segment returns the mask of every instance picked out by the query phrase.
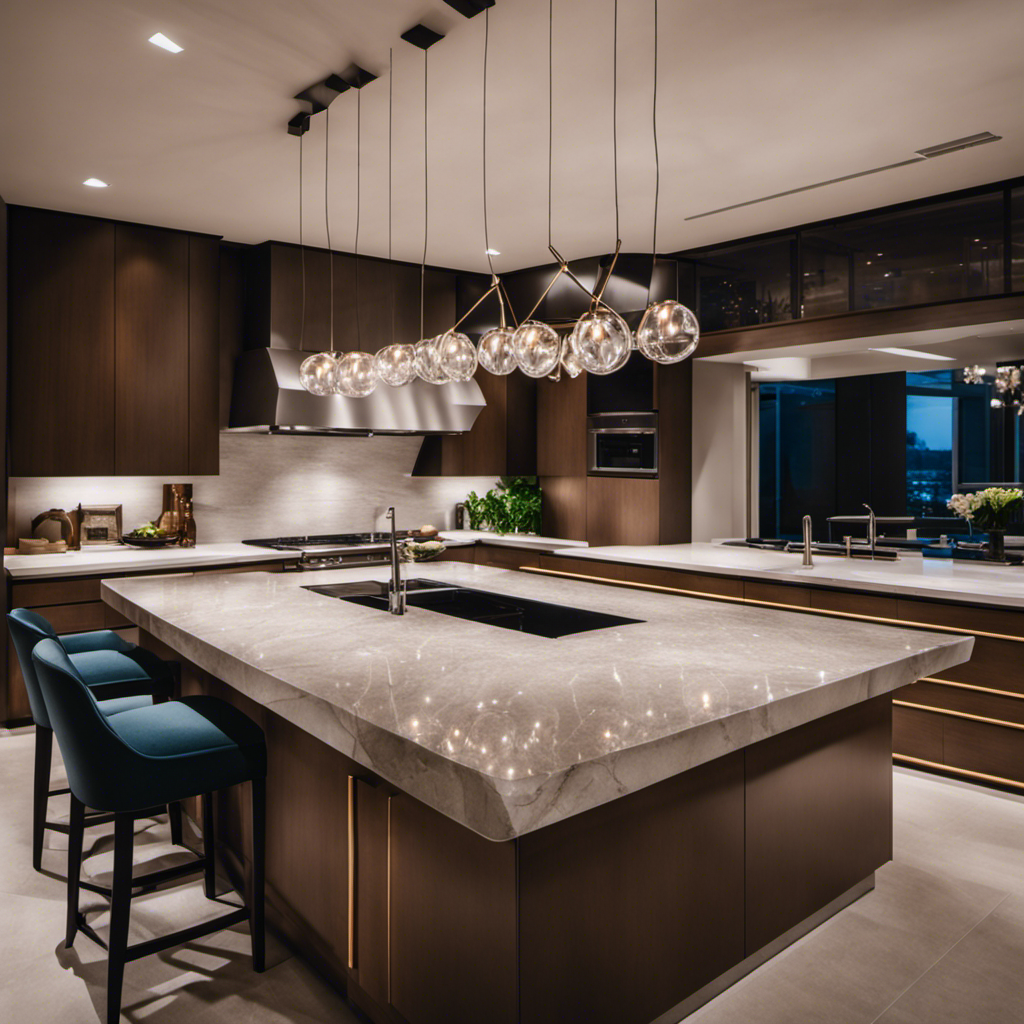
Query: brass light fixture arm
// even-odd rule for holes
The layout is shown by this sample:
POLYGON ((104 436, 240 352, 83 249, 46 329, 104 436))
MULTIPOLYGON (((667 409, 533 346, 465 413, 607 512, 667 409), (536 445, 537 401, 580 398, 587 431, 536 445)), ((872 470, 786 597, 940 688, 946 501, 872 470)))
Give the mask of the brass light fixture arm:
POLYGON ((603 302, 603 295, 607 285, 614 271, 621 248, 621 239, 617 239, 615 249, 611 263, 598 290, 594 295, 594 304, 592 308, 596 308, 598 304, 606 306, 604 307, 610 309, 612 308, 603 302))
POLYGON ((565 261, 558 257, 560 265, 559 268, 523 322, 530 321, 551 289, 564 272, 572 276, 565 261))
MULTIPOLYGON (((598 304, 613 312, 615 311, 606 303, 602 301, 603 286, 600 293, 596 294, 584 284, 579 279, 569 268, 564 259, 552 245, 548 248, 560 263, 562 267, 562 271, 591 299, 591 308, 595 309, 598 304)), ((613 261, 611 269, 614 269, 614 258, 613 261)), ((617 248, 615 258, 617 258, 618 250, 617 248)))
POLYGON ((516 318, 512 304, 504 284, 499 278, 499 289, 500 293, 503 297, 503 306, 507 311, 508 316, 511 318, 514 328, 517 329, 520 323, 516 318))
MULTIPOLYGON (((462 317, 456 322, 451 330, 454 331, 480 306, 483 301, 493 293, 499 292, 499 303, 501 300, 499 289, 500 285, 496 277, 494 282, 462 317)), ((502 307, 502 319, 504 316, 504 311, 502 307)))

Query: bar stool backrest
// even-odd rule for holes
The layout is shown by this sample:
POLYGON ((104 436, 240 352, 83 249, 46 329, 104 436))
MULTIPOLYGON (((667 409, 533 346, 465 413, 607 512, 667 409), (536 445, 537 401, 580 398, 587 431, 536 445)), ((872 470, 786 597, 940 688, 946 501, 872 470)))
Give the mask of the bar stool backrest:
POLYGON ((123 798, 140 780, 137 756, 110 727, 95 698, 57 639, 44 639, 34 647, 32 658, 51 726, 57 737, 73 795, 86 806, 103 811, 122 811, 123 798))
POLYGON ((31 655, 34 648, 41 640, 52 639, 58 642, 56 632, 50 622, 41 615, 26 608, 17 608, 7 614, 9 629, 21 668, 33 720, 37 725, 50 728, 50 721, 31 655))

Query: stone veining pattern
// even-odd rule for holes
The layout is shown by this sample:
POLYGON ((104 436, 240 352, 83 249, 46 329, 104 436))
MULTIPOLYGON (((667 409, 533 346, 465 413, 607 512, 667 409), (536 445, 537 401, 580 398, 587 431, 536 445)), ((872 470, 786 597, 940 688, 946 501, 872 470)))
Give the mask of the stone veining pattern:
POLYGON ((550 639, 458 619, 413 607, 402 618, 301 589, 304 585, 386 577, 386 570, 355 569, 312 573, 155 577, 104 581, 105 601, 192 662, 437 810, 492 840, 506 840, 593 807, 773 735, 968 660, 974 639, 656 594, 455 563, 415 566, 413 575, 642 619, 641 623, 550 639))

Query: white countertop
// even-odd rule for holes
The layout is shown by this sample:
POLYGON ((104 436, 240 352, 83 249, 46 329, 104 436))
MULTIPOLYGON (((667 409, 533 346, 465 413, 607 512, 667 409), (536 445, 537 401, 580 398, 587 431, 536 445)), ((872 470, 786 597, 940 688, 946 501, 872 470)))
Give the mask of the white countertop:
POLYGON ((13 579, 22 579, 127 573, 191 569, 222 564, 246 564, 297 559, 298 552, 280 552, 239 543, 219 543, 215 544, 199 544, 190 549, 174 547, 143 549, 120 545, 86 547, 81 550, 58 554, 20 555, 4 555, 4 566, 13 579))
POLYGON ((546 537, 532 534, 499 534, 489 531, 459 530, 445 530, 440 532, 440 538, 444 541, 455 544, 483 543, 487 544, 550 552, 560 549, 574 549, 587 547, 587 542, 546 537))
POLYGON ((801 553, 788 553, 708 543, 657 546, 622 546, 556 550, 553 554, 578 558, 744 577, 895 595, 901 595, 1006 607, 1024 607, 1024 567, 1001 566, 908 554, 895 563, 815 555, 813 567, 803 568, 801 553))
POLYGON ((640 622, 550 639, 411 607, 403 617, 308 591, 305 586, 387 577, 387 569, 348 569, 315 573, 172 576, 108 580, 102 586, 104 600, 186 658, 434 808, 490 839, 505 840, 581 812, 793 727, 913 682, 969 659, 974 638, 815 617, 793 612, 670 596, 458 563, 417 564, 409 574, 527 598, 633 617, 640 622))

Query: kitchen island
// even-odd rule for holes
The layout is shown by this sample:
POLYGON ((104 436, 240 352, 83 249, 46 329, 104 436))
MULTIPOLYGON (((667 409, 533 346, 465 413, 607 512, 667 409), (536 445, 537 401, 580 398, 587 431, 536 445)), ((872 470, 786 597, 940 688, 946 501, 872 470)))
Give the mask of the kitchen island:
MULTIPOLYGON (((461 564, 416 565, 411 575, 434 582, 489 591, 507 602, 539 601, 637 620, 552 639, 414 607, 403 617, 313 591, 307 575, 274 574, 110 580, 103 585, 103 600, 141 627, 144 643, 184 662, 183 689, 225 696, 261 722, 269 738, 267 916, 377 1022, 646 1024, 678 1018, 871 887, 874 871, 891 857, 891 691, 969 659, 973 639, 632 591, 461 564)), ((231 793, 217 803, 228 861, 244 877, 244 802, 231 793)), ((358 569, 316 574, 316 587, 385 577, 384 572, 358 569)))

